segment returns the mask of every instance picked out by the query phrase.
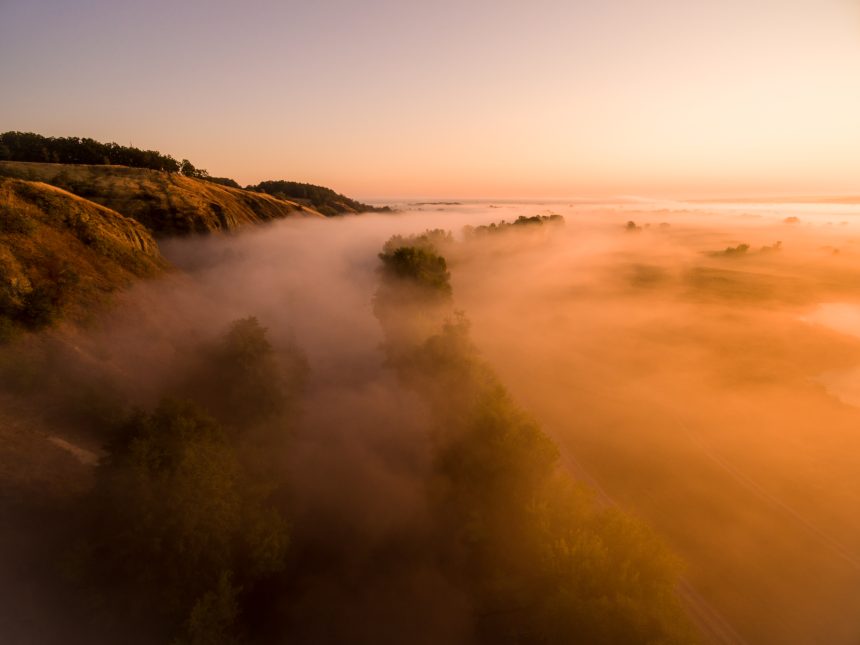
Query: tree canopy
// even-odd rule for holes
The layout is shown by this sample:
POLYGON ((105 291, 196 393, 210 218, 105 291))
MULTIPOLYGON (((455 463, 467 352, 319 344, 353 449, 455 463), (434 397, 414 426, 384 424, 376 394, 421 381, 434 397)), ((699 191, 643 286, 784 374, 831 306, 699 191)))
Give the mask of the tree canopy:
POLYGON ((68 137, 46 137, 35 133, 8 131, 0 135, 0 161, 9 161, 101 165, 117 165, 169 172, 178 172, 185 176, 205 180, 239 189, 239 184, 232 179, 210 176, 206 170, 196 168, 190 161, 184 159, 180 162, 171 156, 152 150, 144 150, 131 146, 123 146, 116 143, 103 143, 90 138, 68 137))
POLYGON ((134 410, 116 425, 107 444, 107 456, 97 468, 95 488, 84 507, 92 522, 80 552, 81 583, 91 589, 92 601, 112 622, 139 627, 144 642, 171 642, 205 645, 236 643, 247 626, 248 595, 261 582, 283 570, 290 537, 284 500, 276 494, 284 484, 283 459, 308 365, 292 346, 277 355, 256 317, 235 320, 218 340, 198 348, 196 360, 173 398, 164 397, 153 411, 134 410))

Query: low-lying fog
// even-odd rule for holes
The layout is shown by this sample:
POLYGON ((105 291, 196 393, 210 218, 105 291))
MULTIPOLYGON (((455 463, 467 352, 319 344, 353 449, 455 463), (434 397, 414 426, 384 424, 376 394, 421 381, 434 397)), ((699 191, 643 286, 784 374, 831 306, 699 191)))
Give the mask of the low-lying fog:
MULTIPOLYGON (((711 204, 657 204, 645 201, 616 204, 508 204, 427 205, 395 215, 288 221, 236 235, 172 242, 162 249, 187 274, 133 289, 102 329, 81 344, 97 346, 119 382, 142 403, 168 375, 159 371, 184 345, 220 334, 232 319, 256 315, 276 346, 294 342, 306 353, 310 367, 310 388, 291 461, 300 511, 329 520, 359 544, 423 520, 417 474, 426 468, 426 435, 421 407, 383 366, 382 333, 372 310, 381 246, 390 237, 440 228, 452 231, 456 241, 439 250, 448 259, 455 304, 471 321, 472 337, 516 399, 556 441, 574 475, 601 489, 604 497, 647 521, 686 564, 686 579, 736 642, 849 644, 860 641, 860 341, 860 208, 845 205, 711 204), (567 224, 464 237, 462 227, 549 213, 562 214, 567 224)), ((456 610, 439 609, 449 623, 437 627, 441 641, 455 638, 456 610)), ((445 596, 431 576, 416 572, 428 597, 445 596)), ((335 593, 338 581, 321 581, 317 593, 335 593)), ((397 588, 367 591, 397 595, 397 588)))

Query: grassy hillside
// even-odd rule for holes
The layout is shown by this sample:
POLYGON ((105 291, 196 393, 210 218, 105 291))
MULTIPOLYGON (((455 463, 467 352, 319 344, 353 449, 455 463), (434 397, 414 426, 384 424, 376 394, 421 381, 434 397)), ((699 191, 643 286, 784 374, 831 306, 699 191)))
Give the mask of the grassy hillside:
POLYGON ((111 165, 81 165, 0 161, 0 175, 50 184, 112 209, 143 224, 157 237, 234 230, 245 224, 254 224, 296 215, 323 217, 315 210, 295 202, 172 173, 148 169, 111 165))
POLYGON ((141 224, 114 211, 43 183, 37 183, 0 177, 0 338, 7 336, 19 328, 38 329, 60 318, 82 319, 93 306, 103 301, 107 295, 140 277, 156 275, 167 267, 152 236, 141 224))

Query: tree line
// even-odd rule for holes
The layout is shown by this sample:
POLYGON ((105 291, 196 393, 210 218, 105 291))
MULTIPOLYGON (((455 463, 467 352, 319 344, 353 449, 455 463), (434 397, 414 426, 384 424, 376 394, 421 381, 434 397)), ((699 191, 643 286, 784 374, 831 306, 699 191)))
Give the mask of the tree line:
POLYGON ((465 237, 471 237, 479 235, 489 234, 521 229, 537 227, 545 225, 562 225, 566 222, 563 216, 556 214, 551 215, 519 216, 517 219, 510 223, 504 220, 497 223, 492 223, 488 225, 480 225, 476 227, 468 226, 464 227, 464 233, 465 237))
POLYGON ((206 170, 196 168, 187 158, 179 161, 170 155, 166 155, 154 150, 145 150, 130 146, 123 146, 116 143, 103 143, 90 138, 68 137, 47 137, 34 133, 10 131, 0 134, 0 160, 27 162, 102 165, 119 165, 181 174, 190 177, 239 188, 239 184, 231 179, 211 176, 206 170))
POLYGON ((561 466, 558 448, 531 417, 521 410, 472 342, 469 322, 463 313, 454 311, 447 263, 433 242, 447 238, 434 231, 416 237, 391 240, 382 254, 381 284, 373 305, 386 333, 387 359, 403 381, 425 401, 432 419, 433 475, 428 483, 438 561, 444 573, 471 599, 473 629, 477 643, 498 644, 538 643, 548 645, 578 642, 596 644, 637 643, 688 643, 694 641, 692 629, 677 596, 678 565, 647 527, 616 509, 601 506, 586 488, 573 480, 561 466), (423 319, 426 325, 403 330, 403 320, 423 319))

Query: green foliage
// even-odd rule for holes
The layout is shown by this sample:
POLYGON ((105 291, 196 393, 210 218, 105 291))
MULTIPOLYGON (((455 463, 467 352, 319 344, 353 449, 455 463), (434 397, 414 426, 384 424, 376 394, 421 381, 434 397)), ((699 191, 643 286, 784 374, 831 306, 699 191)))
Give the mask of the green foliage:
MULTIPOLYGON (((102 143, 90 138, 66 137, 46 137, 33 133, 11 131, 0 134, 0 160, 49 163, 102 165, 118 165, 170 172, 178 172, 186 176, 240 189, 239 184, 230 178, 213 177, 205 170, 196 168, 187 158, 179 162, 170 155, 164 155, 156 151, 139 149, 131 146, 124 146, 114 143, 102 143)), ((71 191, 85 197, 89 195, 87 187, 71 191)))
POLYGON ((306 359, 294 346, 285 347, 280 353, 280 363, 267 336, 266 330, 254 316, 234 321, 218 342, 202 350, 198 363, 183 390, 228 428, 246 428, 281 416, 289 412, 304 384, 308 371, 306 359))
POLYGON ((209 182, 237 189, 241 189, 241 186, 234 180, 230 178, 223 177, 219 177, 209 176, 208 173, 206 177, 199 177, 209 182))
POLYGON ((380 285, 373 299, 374 312, 382 325, 385 337, 385 347, 392 365, 397 366, 395 355, 401 352, 411 352, 416 345, 435 333, 451 311, 451 293, 450 276, 445 258, 436 250, 436 241, 450 241, 450 234, 442 231, 429 231, 423 235, 404 238, 396 235, 387 242, 378 257, 382 260, 380 285))
POLYGON ((535 537, 535 562, 539 563, 537 571, 545 592, 535 603, 536 614, 529 625, 520 625, 521 633, 530 633, 540 643, 569 643, 573 634, 581 642, 610 645, 620 643, 688 643, 696 641, 692 629, 682 612, 674 589, 679 567, 651 532, 641 524, 617 510, 598 508, 581 492, 559 478, 549 484, 545 505, 536 510, 533 525, 540 528, 535 537))
POLYGON ((420 288, 445 297, 449 297, 451 293, 450 276, 445 258, 434 251, 432 246, 426 245, 417 246, 401 246, 379 254, 383 264, 383 271, 386 277, 408 282, 420 288))
POLYGON ((82 599, 80 624, 92 624, 102 635, 96 642, 219 644, 246 642, 245 633, 252 630, 251 599, 284 571, 290 538, 286 516, 289 500, 284 494, 286 443, 308 364, 292 346, 276 353, 256 318, 238 319, 216 343, 199 349, 200 361, 192 378, 203 384, 208 396, 198 403, 210 405, 226 418, 223 424, 195 401, 164 398, 154 410, 127 412, 121 394, 87 365, 70 362, 64 346, 36 334, 0 350, 0 389, 50 402, 66 428, 72 423, 102 440, 106 454, 96 469, 93 491, 76 502, 71 553, 65 554, 65 571, 82 599))
POLYGON ((24 296, 24 304, 17 316, 20 321, 32 329, 38 329, 46 327, 59 317, 60 303, 62 296, 62 291, 54 285, 48 284, 35 285, 31 291, 24 296))
POLYGON ((440 254, 440 250, 453 243, 453 236, 450 231, 439 229, 428 229, 422 234, 405 236, 395 235, 385 242, 383 246, 383 255, 392 253, 399 248, 406 247, 413 247, 423 249, 438 255, 440 254))
MULTIPOLYGON (((677 567, 658 541, 642 525, 614 510, 599 507, 584 489, 575 485, 559 464, 558 449, 533 419, 520 410, 471 342, 469 324, 461 313, 444 324, 440 331, 407 349, 389 353, 390 363, 427 404, 433 423, 433 474, 428 485, 443 573, 466 593, 475 609, 473 618, 478 642, 496 645, 526 643, 688 643, 694 639, 675 592, 677 567)), ((419 252, 434 254, 422 247, 398 247, 380 255, 387 269, 419 293, 427 293, 419 252), (395 254, 405 248, 411 251, 401 261, 407 268, 401 269, 395 254)), ((388 335, 397 320, 389 306, 375 308, 388 335)), ((431 299, 398 300, 412 308, 411 316, 419 316, 431 299)), ((377 297, 387 297, 384 282, 377 297)))
POLYGON ((67 137, 45 137, 37 134, 10 131, 0 134, 0 160, 76 164, 113 165, 121 165, 173 172, 179 171, 179 163, 169 155, 163 155, 155 151, 145 150, 113 143, 104 144, 89 138, 67 137))
POLYGON ((233 180, 222 178, 218 178, 218 181, 210 177, 208 171, 196 168, 189 160, 183 159, 179 166, 179 172, 185 176, 210 181, 217 183, 231 182, 235 184, 233 180))
POLYGON ((453 323, 418 349, 412 363, 401 364, 401 371, 415 373, 407 380, 424 395, 436 420, 433 503, 441 536, 446 536, 448 561, 477 606, 476 621, 481 643, 566 643, 583 639, 588 643, 689 642, 691 633, 674 592, 676 566, 650 532, 619 512, 599 508, 584 491, 573 485, 559 467, 557 447, 526 414, 520 410, 466 337, 467 329, 460 323, 453 323))
POLYGON ((536 215, 531 217, 523 216, 519 216, 514 222, 510 223, 503 220, 499 222, 475 227, 469 226, 464 227, 464 234, 466 238, 491 233, 497 233, 512 230, 520 230, 537 227, 545 225, 562 225, 566 222, 561 215, 555 214, 546 216, 536 215))
POLYGON ((246 187, 247 190, 266 193, 282 199, 305 201, 325 216, 334 216, 346 213, 375 212, 390 212, 390 208, 386 207, 379 208, 353 200, 326 187, 305 183, 280 180, 271 180, 262 182, 256 185, 246 187))
POLYGON ((90 537, 88 571, 97 591, 110 593, 101 599, 108 613, 176 633, 185 625, 190 643, 221 642, 238 629, 238 588, 231 583, 235 577, 242 588, 281 569, 288 542, 286 522, 270 508, 258 487, 247 486, 233 446, 221 426, 190 403, 165 399, 153 413, 135 412, 117 430, 106 460, 99 466, 94 497, 94 529, 90 537))
POLYGON ((186 638, 178 640, 176 645, 233 645, 240 640, 237 628, 239 613, 238 597, 240 589, 232 585, 230 575, 226 573, 220 577, 217 587, 207 593, 195 604, 188 621, 186 638))
POLYGON ((59 317, 71 292, 79 285, 80 277, 71 265, 63 259, 54 255, 48 255, 44 259, 39 282, 33 285, 33 289, 25 298, 24 308, 22 314, 22 319, 27 326, 34 329, 49 325, 59 317))
POLYGON ((48 258, 44 268, 45 272, 40 281, 32 287, 30 291, 24 294, 21 306, 12 314, 16 320, 29 329, 40 329, 50 325, 60 317, 69 291, 77 284, 78 278, 74 271, 55 258, 48 258))

